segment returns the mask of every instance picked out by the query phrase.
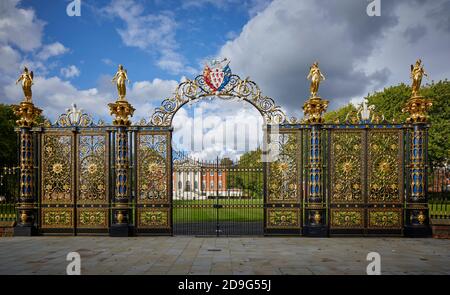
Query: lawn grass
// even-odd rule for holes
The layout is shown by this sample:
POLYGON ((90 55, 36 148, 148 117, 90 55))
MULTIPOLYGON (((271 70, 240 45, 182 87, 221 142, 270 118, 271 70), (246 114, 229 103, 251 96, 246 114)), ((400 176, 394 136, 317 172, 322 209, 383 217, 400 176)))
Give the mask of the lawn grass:
POLYGON ((184 223, 206 221, 204 222, 220 220, 221 221, 235 221, 240 222, 263 221, 263 199, 221 199, 217 200, 173 200, 173 223, 184 223), (224 207, 218 209, 213 207, 213 205, 218 203, 224 207), (195 206, 205 206, 200 208, 195 208, 195 206), (182 206, 188 206, 186 207, 180 207, 182 206))

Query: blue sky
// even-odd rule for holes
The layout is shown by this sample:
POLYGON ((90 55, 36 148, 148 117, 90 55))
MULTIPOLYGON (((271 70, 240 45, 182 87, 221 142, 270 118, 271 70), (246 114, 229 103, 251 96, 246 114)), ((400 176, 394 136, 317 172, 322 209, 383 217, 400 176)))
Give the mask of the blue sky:
MULTIPOLYGON (((126 29, 126 25, 120 18, 104 11, 112 2, 108 0, 97 1, 89 0, 81 1, 81 17, 69 17, 66 13, 66 7, 70 1, 57 0, 45 1, 28 0, 23 2, 20 6, 33 8, 36 13, 37 18, 44 20, 46 24, 43 42, 49 43, 60 42, 71 51, 61 56, 55 62, 74 65, 84 74, 72 78, 71 82, 81 88, 93 87, 100 75, 109 74, 114 70, 117 63, 123 63, 127 68, 133 80, 142 80, 157 77, 163 79, 179 79, 180 74, 194 74, 188 70, 174 71, 156 66, 161 55, 156 45, 148 44, 145 48, 123 44, 118 30, 126 29)), ((201 62, 208 56, 214 56, 220 48, 229 38, 238 34, 250 16, 244 6, 222 7, 211 4, 197 5, 183 5, 183 1, 148 1, 135 1, 133 5, 141 5, 143 9, 138 15, 156 15, 167 14, 168 18, 173 20, 173 33, 175 41, 173 48, 179 52, 186 68, 191 67, 197 70, 201 62)), ((58 67, 49 69, 49 75, 59 75, 58 67)))
MULTIPOLYGON (((424 83, 450 78, 450 1, 446 0, 250 0, 195 0, 175 1, 153 0, 81 0, 81 16, 68 17, 65 10, 70 0, 1 0, 0 5, 0 103, 16 103, 22 99, 21 87, 14 83, 25 64, 34 72, 33 101, 44 110, 44 115, 53 121, 74 102, 95 118, 111 122, 107 105, 118 97, 111 80, 119 62, 128 70, 130 81, 126 98, 137 108, 133 120, 148 119, 164 98, 169 97, 184 77, 192 79, 202 71, 203 63, 213 58, 228 58, 233 72, 243 78, 249 77, 258 84, 264 95, 272 97, 288 116, 303 117, 302 106, 309 95, 309 82, 305 79, 310 65, 317 60, 327 79, 320 85, 319 94, 330 101, 329 110, 350 103, 358 103, 369 93, 400 83, 409 83, 409 66, 421 57, 430 78, 424 83), (374 1, 380 3, 380 16, 368 16, 367 5, 374 1)), ((205 102, 190 108, 182 108, 175 117, 174 124, 176 138, 188 138, 192 134, 195 109, 201 110, 205 121, 203 133, 219 142, 225 125, 231 122, 240 128, 250 117, 259 116, 256 110, 242 103, 224 104, 205 102)), ((226 149, 216 144, 209 144, 210 151, 198 150, 198 157, 212 157, 226 149)))

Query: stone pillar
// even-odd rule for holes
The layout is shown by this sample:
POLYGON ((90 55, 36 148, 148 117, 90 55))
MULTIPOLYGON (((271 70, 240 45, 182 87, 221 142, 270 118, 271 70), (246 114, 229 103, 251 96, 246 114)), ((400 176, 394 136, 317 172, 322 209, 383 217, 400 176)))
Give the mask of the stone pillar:
POLYGON ((17 224, 14 230, 14 236, 28 236, 33 235, 36 231, 35 225, 36 215, 37 214, 35 206, 36 198, 34 190, 34 168, 33 137, 31 131, 32 126, 36 123, 36 119, 43 111, 35 107, 31 100, 27 101, 25 100, 19 104, 21 105, 13 105, 14 113, 20 118, 16 122, 20 129, 19 133, 20 139, 20 191, 18 208, 17 224))
POLYGON ((322 144, 321 140, 322 132, 323 115, 328 105, 328 100, 322 100, 319 96, 315 96, 308 99, 305 103, 303 107, 307 123, 311 125, 309 140, 309 158, 307 166, 307 172, 308 184, 307 195, 305 201, 305 214, 304 235, 309 236, 328 236, 327 215, 327 206, 324 192, 323 173, 322 144))
POLYGON ((409 140, 410 152, 409 162, 408 185, 405 210, 405 224, 404 235, 415 237, 422 236, 427 236, 431 234, 429 222, 427 191, 427 140, 428 128, 427 123, 428 119, 427 112, 432 105, 431 101, 421 96, 413 95, 408 101, 403 111, 408 112, 411 116, 407 119, 407 123, 411 124, 409 140))
POLYGON ((114 103, 110 103, 109 106, 111 114, 115 116, 112 124, 116 127, 115 140, 115 144, 116 148, 115 153, 115 193, 113 203, 113 223, 110 229, 110 236, 127 236, 131 235, 131 230, 129 222, 131 212, 130 201, 129 178, 129 160, 128 127, 131 123, 129 117, 133 115, 135 109, 127 101, 120 99, 114 103))

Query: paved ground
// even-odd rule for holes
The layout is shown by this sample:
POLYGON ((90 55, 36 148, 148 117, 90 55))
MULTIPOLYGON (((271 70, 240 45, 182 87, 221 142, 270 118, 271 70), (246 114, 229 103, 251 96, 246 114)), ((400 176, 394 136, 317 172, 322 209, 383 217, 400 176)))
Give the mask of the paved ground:
POLYGON ((267 238, 206 238, 184 237, 147 237, 125 238, 95 237, 42 237, 16 238, 0 238, 0 274, 64 274, 68 263, 65 259, 68 252, 77 251, 81 256, 82 274, 257 274, 365 274, 367 265, 366 256, 368 252, 375 251, 381 253, 381 274, 450 274, 450 240, 394 238, 267 238))

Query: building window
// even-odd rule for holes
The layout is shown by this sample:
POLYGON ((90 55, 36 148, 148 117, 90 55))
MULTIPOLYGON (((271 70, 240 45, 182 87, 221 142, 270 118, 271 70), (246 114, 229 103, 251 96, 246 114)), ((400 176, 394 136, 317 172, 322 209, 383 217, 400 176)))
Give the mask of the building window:
POLYGON ((206 176, 206 171, 202 171, 202 176, 206 176))
POLYGON ((210 182, 210 189, 214 189, 214 182, 212 179, 210 182))
POLYGON ((190 191, 191 190, 190 186, 190 182, 188 179, 185 184, 185 191, 190 191))
POLYGON ((218 188, 221 189, 222 189, 222 180, 219 180, 218 183, 218 188))
POLYGON ((220 176, 222 176, 222 171, 220 169, 218 172, 219 177, 220 176))
POLYGON ((210 176, 214 176, 214 171, 212 169, 210 172, 210 176))
POLYGON ((204 179, 202 182, 202 190, 206 190, 206 182, 204 179))
POLYGON ((198 182, 196 179, 194 182, 194 190, 197 190, 198 188, 198 182))
POLYGON ((182 182, 180 181, 178 181, 178 189, 181 190, 182 190, 182 182))

